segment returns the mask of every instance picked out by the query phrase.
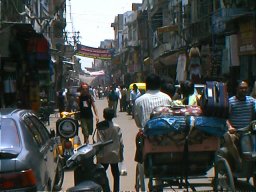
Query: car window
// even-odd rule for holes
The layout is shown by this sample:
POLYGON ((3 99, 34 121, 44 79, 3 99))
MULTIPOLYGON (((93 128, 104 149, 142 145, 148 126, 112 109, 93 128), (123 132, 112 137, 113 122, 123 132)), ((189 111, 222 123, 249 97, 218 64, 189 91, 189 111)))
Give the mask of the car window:
POLYGON ((31 120, 27 115, 25 118, 24 116, 24 122, 27 128, 31 133, 33 137, 33 139, 38 146, 41 147, 43 144, 43 139, 39 131, 35 126, 31 120))
POLYGON ((49 132, 42 122, 37 118, 35 116, 31 116, 29 117, 35 126, 38 130, 42 138, 44 143, 45 143, 50 140, 50 136, 49 132))
POLYGON ((20 140, 18 131, 17 126, 14 120, 10 118, 4 118, 1 120, 0 129, 0 140, 1 144, 0 147, 1 149, 6 148, 12 149, 13 148, 19 148, 20 146, 20 140))

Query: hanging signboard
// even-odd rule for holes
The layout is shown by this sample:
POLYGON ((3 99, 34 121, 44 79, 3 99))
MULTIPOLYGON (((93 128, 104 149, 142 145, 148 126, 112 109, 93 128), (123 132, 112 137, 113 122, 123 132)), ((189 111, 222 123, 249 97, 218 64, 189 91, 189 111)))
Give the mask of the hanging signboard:
POLYGON ((92 58, 96 59, 107 60, 111 59, 111 54, 110 50, 107 49, 97 48, 90 47, 79 44, 77 44, 77 50, 76 55, 86 57, 92 58))

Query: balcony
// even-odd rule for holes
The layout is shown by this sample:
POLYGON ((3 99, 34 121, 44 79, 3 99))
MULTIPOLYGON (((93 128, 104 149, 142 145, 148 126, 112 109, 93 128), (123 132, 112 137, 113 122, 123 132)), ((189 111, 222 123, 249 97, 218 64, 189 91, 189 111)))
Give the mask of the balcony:
POLYGON ((246 15, 251 15, 255 14, 254 12, 246 8, 222 8, 217 10, 212 14, 212 18, 213 32, 218 33, 224 32, 226 29, 226 23, 234 20, 246 15))

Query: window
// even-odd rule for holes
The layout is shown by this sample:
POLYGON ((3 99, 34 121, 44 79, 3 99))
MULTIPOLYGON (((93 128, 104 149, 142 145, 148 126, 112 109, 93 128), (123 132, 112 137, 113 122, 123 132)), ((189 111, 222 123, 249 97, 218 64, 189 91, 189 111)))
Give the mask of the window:
POLYGON ((34 116, 31 116, 29 117, 35 126, 42 138, 44 143, 46 143, 50 140, 50 136, 48 131, 47 129, 41 122, 38 118, 34 116))
POLYGON ((4 118, 1 120, 0 129, 0 140, 1 144, 0 148, 16 149, 20 147, 20 140, 17 128, 17 126, 14 120, 9 118, 4 118))
POLYGON ((33 137, 33 139, 37 144, 40 148, 43 144, 43 141, 42 137, 40 133, 31 120, 27 115, 25 118, 24 116, 24 122, 26 126, 31 133, 33 137))

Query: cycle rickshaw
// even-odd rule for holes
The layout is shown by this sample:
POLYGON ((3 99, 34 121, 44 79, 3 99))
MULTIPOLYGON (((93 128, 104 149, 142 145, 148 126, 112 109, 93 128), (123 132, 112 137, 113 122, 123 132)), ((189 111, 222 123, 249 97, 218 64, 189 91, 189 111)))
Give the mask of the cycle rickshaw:
POLYGON ((215 165, 215 172, 214 185, 216 191, 237 191, 235 190, 244 191, 242 190, 249 191, 256 191, 256 119, 250 123, 250 126, 240 129, 237 131, 240 136, 238 148, 242 162, 239 169, 235 166, 236 162, 225 146, 219 149, 216 154, 215 165), (250 183, 250 179, 253 181, 250 183))
MULTIPOLYGON (((227 129, 225 120, 221 118, 198 116, 198 114, 180 115, 174 114, 169 111, 164 113, 149 120, 144 130, 138 133, 136 139, 136 144, 137 148, 135 160, 137 161, 135 185, 136 191, 146 191, 145 179, 149 179, 148 186, 149 191, 161 191, 167 187, 174 189, 185 189, 195 191, 197 187, 211 187, 214 191, 225 190, 235 190, 233 175, 229 167, 228 161, 223 153, 219 153, 221 144, 221 138, 227 129), (213 176, 209 176, 207 172, 214 167, 215 172, 213 176), (202 182, 203 177, 208 179, 208 183, 202 182), (189 181, 193 178, 193 182, 189 181)), ((182 106, 179 110, 188 110, 194 110, 192 106, 182 106)), ((255 179, 255 173, 251 173, 253 174, 255 179)))

